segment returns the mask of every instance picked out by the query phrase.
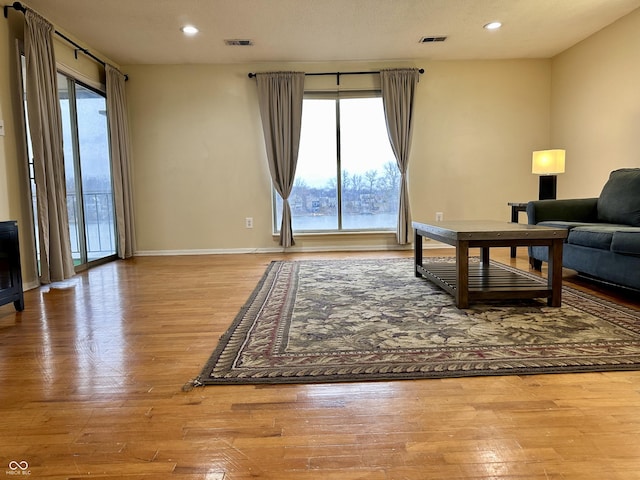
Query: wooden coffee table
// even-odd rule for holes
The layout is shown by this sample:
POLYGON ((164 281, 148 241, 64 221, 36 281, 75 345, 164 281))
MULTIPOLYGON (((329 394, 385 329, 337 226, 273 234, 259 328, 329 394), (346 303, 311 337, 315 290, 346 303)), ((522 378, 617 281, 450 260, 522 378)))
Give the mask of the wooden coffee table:
POLYGON ((415 255, 415 275, 424 277, 432 281, 454 296, 457 308, 468 308, 470 302, 481 300, 546 297, 549 306, 556 307, 561 306, 562 278, 562 247, 567 234, 566 229, 560 229, 495 221, 444 221, 432 223, 412 222, 415 233, 414 251, 415 255), (519 273, 489 264, 489 247, 515 247, 518 246, 549 246, 549 264, 546 284, 519 273), (422 240, 423 236, 454 246, 456 250, 456 263, 434 262, 423 264, 422 240), (480 247, 480 263, 476 265, 469 265, 469 248, 480 247))

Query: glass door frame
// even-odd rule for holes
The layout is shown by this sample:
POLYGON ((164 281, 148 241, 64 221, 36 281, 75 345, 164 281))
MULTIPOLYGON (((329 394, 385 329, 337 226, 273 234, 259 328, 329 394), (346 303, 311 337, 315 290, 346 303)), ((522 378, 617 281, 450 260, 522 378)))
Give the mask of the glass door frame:
MULTIPOLYGON (((113 237, 113 253, 96 259, 89 260, 89 241, 87 237, 87 219, 85 207, 85 198, 83 182, 82 162, 78 108, 77 86, 78 86, 105 99, 105 110, 106 108, 106 97, 104 92, 99 89, 90 86, 64 71, 58 70, 58 82, 63 79, 67 82, 66 86, 68 92, 72 150, 73 159, 75 198, 74 210, 75 216, 75 226, 80 257, 78 265, 74 257, 75 271, 81 271, 93 266, 117 259, 117 227, 115 217, 115 208, 113 196, 113 186, 111 156, 108 141, 106 146, 109 165, 109 172, 111 187, 111 208, 113 224, 110 226, 113 237)), ((109 128, 107 120, 105 133, 108 137, 109 128)), ((58 91, 61 92, 61 85, 58 84, 58 91)), ((71 226, 71 215, 69 215, 69 225, 71 226)), ((65 163, 69 160, 65 154, 65 163)), ((69 201, 67 197, 67 204, 69 208, 69 201)), ((72 242, 77 241, 72 238, 72 242)))
MULTIPOLYGON (((71 126, 71 138, 72 156, 74 176, 75 200, 73 206, 73 212, 68 211, 69 221, 71 227, 71 215, 73 214, 80 258, 77 265, 74 257, 74 263, 76 271, 84 269, 88 258, 85 229, 78 226, 85 226, 84 204, 81 200, 83 196, 82 178, 80 160, 80 153, 79 138, 77 124, 76 83, 74 79, 58 71, 58 92, 60 95, 60 80, 65 79, 69 103, 69 111, 71 126)), ((67 195, 67 208, 69 211, 69 199, 67 195)), ((68 159, 65 156, 65 164, 68 159)))

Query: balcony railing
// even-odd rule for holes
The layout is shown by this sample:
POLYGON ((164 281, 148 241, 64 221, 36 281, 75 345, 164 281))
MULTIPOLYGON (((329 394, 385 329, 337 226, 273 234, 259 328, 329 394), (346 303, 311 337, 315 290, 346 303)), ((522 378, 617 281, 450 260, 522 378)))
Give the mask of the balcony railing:
MULTIPOLYGON (((87 253, 87 260, 90 261, 112 255, 116 252, 115 227, 113 204, 113 196, 111 192, 89 192, 83 194, 85 233, 87 253)), ((77 195, 73 192, 67 192, 67 204, 72 255, 77 264, 81 260, 80 237, 78 229, 78 221, 79 217, 77 209, 77 195)), ((37 201, 34 194, 32 200, 34 211, 37 215, 37 201)), ((36 233, 36 243, 37 251, 40 252, 39 237, 36 233)))
MULTIPOLYGON (((82 195, 83 201, 86 245, 88 261, 115 254, 115 225, 113 207, 113 196, 111 192, 87 192, 82 195)), ((78 217, 76 209, 78 205, 76 194, 67 192, 67 203, 69 215, 69 225, 72 242, 72 251, 74 258, 80 258, 80 237, 78 233, 78 217)))

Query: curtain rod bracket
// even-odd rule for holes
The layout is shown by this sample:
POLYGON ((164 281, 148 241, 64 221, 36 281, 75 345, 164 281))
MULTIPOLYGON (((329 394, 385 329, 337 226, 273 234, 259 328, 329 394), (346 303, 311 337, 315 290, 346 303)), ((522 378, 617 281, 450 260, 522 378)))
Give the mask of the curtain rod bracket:
POLYGON ((75 48, 74 50, 74 54, 76 61, 78 58, 78 52, 82 52, 84 54, 88 56, 92 56, 88 50, 84 48, 75 48))

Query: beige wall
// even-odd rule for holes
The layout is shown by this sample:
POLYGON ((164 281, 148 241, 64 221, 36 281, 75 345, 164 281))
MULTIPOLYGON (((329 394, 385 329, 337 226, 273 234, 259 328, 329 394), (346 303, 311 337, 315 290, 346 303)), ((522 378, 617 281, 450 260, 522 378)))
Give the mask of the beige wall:
POLYGON ((640 167, 640 8, 615 23, 554 58, 552 62, 552 146, 567 149, 566 173, 558 177, 558 196, 564 198, 598 196, 611 170, 624 167, 640 167))
MULTIPOLYGON (((273 249, 278 245, 271 233, 271 196, 255 82, 247 78, 247 72, 287 68, 311 72, 370 70, 399 64, 351 64, 279 65, 239 65, 123 66, 130 77, 127 87, 132 134, 138 251, 143 252, 204 250, 273 249), (246 230, 244 217, 254 217, 254 230, 246 230)), ((550 60, 522 60, 516 61, 423 62, 407 65, 426 68, 418 87, 412 156, 410 167, 410 194, 414 219, 433 219, 436 211, 443 211, 446 219, 479 218, 509 219, 508 201, 523 201, 535 195, 538 180, 530 174, 530 156, 533 149, 546 147, 549 141, 550 60)), ((394 246, 393 236, 334 235, 324 238, 297 236, 297 248, 388 247, 394 246)), ((341 89, 375 87, 375 76, 353 76, 341 78, 341 89)), ((327 78, 335 85, 332 77, 313 77, 307 82, 306 88, 320 88, 327 78)))
POLYGON ((508 201, 525 201, 537 195, 537 178, 530 174, 531 151, 549 142, 550 62, 546 60, 442 62, 428 65, 428 75, 421 87, 418 106, 410 170, 411 192, 411 203, 415 219, 434 219, 436 210, 444 212, 445 219, 490 219, 507 220, 510 214, 507 205, 508 201))

